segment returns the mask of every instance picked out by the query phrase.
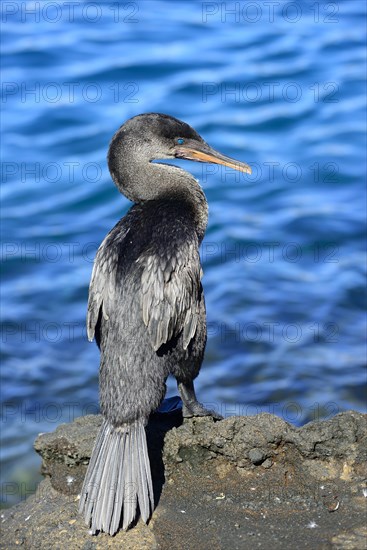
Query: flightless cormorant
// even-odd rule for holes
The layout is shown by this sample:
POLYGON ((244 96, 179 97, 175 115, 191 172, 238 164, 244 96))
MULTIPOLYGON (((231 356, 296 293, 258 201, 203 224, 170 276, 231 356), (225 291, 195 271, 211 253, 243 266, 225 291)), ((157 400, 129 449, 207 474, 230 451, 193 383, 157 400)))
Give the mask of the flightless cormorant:
POLYGON ((108 164, 111 175, 120 192, 133 202, 133 206, 108 234, 98 249, 90 282, 87 321, 88 336, 91 341, 94 336, 100 349, 100 406, 104 420, 97 437, 82 489, 79 508, 92 532, 103 531, 113 536, 121 526, 126 530, 135 519, 138 509, 143 520, 147 523, 153 510, 154 500, 145 429, 150 414, 158 408, 165 395, 167 376, 175 375, 182 400, 184 417, 200 416, 212 414, 197 401, 193 383, 200 370, 206 342, 206 321, 199 248, 207 226, 208 207, 204 192, 195 178, 181 168, 154 160, 177 158, 224 165, 251 174, 251 167, 214 151, 189 125, 173 117, 154 112, 133 117, 122 125, 112 138, 108 154, 108 164))

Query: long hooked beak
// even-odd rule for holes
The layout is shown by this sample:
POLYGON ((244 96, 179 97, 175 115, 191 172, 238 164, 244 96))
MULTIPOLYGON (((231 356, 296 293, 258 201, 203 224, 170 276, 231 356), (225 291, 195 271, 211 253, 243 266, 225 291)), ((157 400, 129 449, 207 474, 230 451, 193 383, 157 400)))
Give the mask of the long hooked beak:
POLYGON ((215 150, 204 142, 202 143, 195 141, 191 141, 190 143, 176 146, 175 149, 175 157, 178 158, 200 162, 207 162, 227 166, 235 170, 251 174, 252 172, 251 167, 247 164, 231 158, 215 150))

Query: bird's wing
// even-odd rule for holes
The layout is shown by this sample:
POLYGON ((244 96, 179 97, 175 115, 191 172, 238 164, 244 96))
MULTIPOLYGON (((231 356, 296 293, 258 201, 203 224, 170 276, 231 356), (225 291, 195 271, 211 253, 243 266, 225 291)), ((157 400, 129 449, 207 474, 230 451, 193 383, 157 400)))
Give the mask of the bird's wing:
POLYGON ((143 265, 141 280, 141 301, 143 321, 147 328, 153 348, 157 350, 164 344, 170 341, 172 337, 177 336, 182 332, 184 350, 188 346, 196 331, 198 321, 202 289, 200 280, 202 273, 198 251, 196 243, 192 242, 180 249, 180 253, 172 253, 169 257, 165 254, 161 255, 155 251, 147 252, 138 258, 137 262, 143 265))
POLYGON ((89 292, 87 314, 87 334, 89 340, 93 340, 95 333, 97 323, 101 312, 105 320, 109 318, 114 302, 114 297, 116 289, 116 278, 119 261, 118 249, 116 242, 122 243, 129 231, 127 227, 116 227, 109 233, 101 244, 97 252, 94 264, 89 288, 89 292))

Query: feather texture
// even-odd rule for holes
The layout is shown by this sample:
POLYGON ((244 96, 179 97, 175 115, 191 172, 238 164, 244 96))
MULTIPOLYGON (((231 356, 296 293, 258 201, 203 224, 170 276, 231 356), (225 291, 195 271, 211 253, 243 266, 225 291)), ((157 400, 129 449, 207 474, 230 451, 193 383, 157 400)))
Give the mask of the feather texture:
POLYGON ((187 348, 195 333, 198 321, 201 295, 201 269, 197 246, 196 242, 187 242, 180 250, 179 254, 172 254, 168 257, 161 257, 158 253, 144 254, 138 258, 138 262, 143 268, 141 279, 141 303, 143 320, 148 330, 153 349, 157 351, 161 346, 183 332, 183 348, 187 348))
POLYGON ((124 427, 114 428, 106 419, 102 425, 93 450, 81 493, 79 512, 83 514, 87 525, 91 527, 92 534, 103 531, 112 535, 116 533, 122 520, 122 528, 127 529, 135 520, 138 507, 143 521, 147 522, 154 507, 154 501, 150 467, 144 426, 140 421, 124 427))

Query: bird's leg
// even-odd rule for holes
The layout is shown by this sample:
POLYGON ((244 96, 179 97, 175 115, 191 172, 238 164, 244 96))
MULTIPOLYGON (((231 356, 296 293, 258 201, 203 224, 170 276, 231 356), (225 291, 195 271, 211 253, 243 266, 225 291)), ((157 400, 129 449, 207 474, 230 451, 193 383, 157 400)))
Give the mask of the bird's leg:
POLYGON ((207 409, 197 400, 194 387, 193 381, 186 383, 182 382, 178 382, 178 389, 183 403, 183 407, 182 409, 184 418, 189 418, 195 416, 212 416, 214 419, 219 420, 223 419, 223 417, 214 411, 207 409))

